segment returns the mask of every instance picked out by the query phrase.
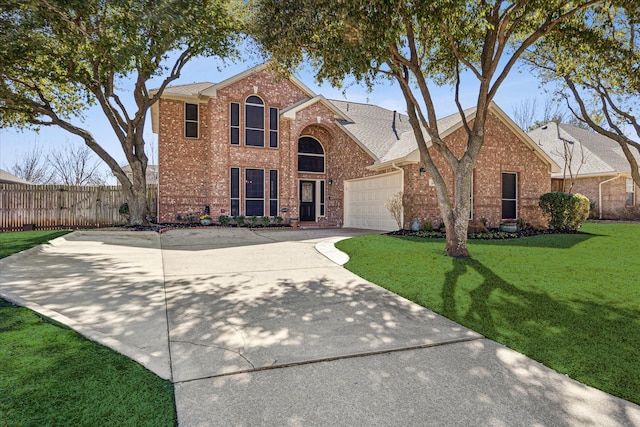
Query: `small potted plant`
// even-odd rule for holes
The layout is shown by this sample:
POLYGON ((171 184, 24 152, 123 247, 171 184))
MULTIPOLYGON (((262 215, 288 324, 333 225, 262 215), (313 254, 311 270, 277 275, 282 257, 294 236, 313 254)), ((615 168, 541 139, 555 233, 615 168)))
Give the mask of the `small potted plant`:
POLYGON ((211 216, 208 214, 204 214, 200 216, 200 221, 201 225, 206 226, 212 225, 211 224, 211 216))
POLYGON ((505 219, 501 221, 500 226, 500 231, 507 232, 516 232, 518 224, 517 223, 517 219, 505 219))

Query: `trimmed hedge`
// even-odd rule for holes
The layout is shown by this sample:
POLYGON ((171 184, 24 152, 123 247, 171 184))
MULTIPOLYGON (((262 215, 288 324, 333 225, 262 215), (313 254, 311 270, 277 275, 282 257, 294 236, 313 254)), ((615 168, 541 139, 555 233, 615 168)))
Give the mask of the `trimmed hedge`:
POLYGON ((550 216, 549 227, 556 230, 577 230, 589 216, 590 208, 590 202, 588 198, 580 194, 572 194, 560 192, 552 192, 544 194, 540 197, 539 205, 543 212, 550 216))

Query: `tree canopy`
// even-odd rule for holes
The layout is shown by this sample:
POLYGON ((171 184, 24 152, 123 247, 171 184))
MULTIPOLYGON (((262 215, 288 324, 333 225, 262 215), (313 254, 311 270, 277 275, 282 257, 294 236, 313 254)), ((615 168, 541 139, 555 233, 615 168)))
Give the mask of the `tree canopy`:
POLYGON ((577 12, 599 2, 590 0, 576 1, 549 0, 513 1, 488 1, 438 0, 425 2, 370 0, 339 0, 331 2, 320 0, 253 0, 253 14, 249 28, 261 47, 288 70, 307 60, 316 70, 318 79, 338 86, 347 75, 372 86, 379 78, 388 78, 397 82, 406 101, 407 111, 425 167, 435 184, 440 209, 447 232, 446 250, 450 256, 468 256, 466 238, 470 208, 471 174, 480 149, 484 142, 485 124, 490 104, 504 80, 524 53, 542 37, 557 30, 560 24, 575 17, 577 12), (436 105, 432 97, 432 89, 433 85, 454 85, 456 103, 468 137, 464 152, 457 156, 443 139, 438 128, 436 105), (459 97, 463 83, 476 92, 474 123, 468 123, 459 97), (441 156, 454 173, 454 189, 449 189, 432 155, 441 156), (435 153, 428 148, 432 145, 435 153))
POLYGON ((527 54, 527 58, 544 82, 556 86, 556 93, 567 102, 568 107, 576 117, 595 131, 618 142, 631 167, 631 173, 636 184, 640 187, 640 173, 637 160, 640 156, 640 29, 640 2, 628 0, 621 0, 602 8, 588 9, 580 12, 579 18, 566 23, 563 27, 563 31, 546 36, 538 45, 527 54))
POLYGON ((147 214, 145 173, 147 164, 143 134, 147 112, 153 103, 157 102, 167 86, 179 77, 183 67, 191 59, 200 55, 228 57, 236 50, 233 38, 237 33, 238 21, 228 9, 230 3, 223 0, 168 0, 158 1, 136 0, 8 0, 3 2, 0 12, 0 54, 3 59, 0 65, 0 126, 30 127, 58 126, 79 137, 107 164, 122 185, 130 210, 132 223, 143 223, 147 214), (133 180, 129 180, 112 155, 105 150, 81 121, 84 112, 92 105, 98 105, 108 120, 121 145, 133 173, 133 180), (154 76, 165 77, 152 97, 146 83, 154 76), (120 86, 124 79, 133 80, 134 92, 123 94, 120 86))

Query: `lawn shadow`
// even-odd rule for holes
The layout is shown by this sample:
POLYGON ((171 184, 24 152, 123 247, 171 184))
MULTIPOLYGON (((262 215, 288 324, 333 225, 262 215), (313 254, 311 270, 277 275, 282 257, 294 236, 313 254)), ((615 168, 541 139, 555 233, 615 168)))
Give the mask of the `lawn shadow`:
POLYGON ((491 245, 502 245, 520 247, 537 247, 548 248, 569 249, 577 245, 585 242, 593 238, 600 237, 609 237, 604 235, 582 232, 558 234, 543 234, 532 236, 526 236, 518 238, 488 240, 476 239, 469 240, 469 242, 491 245))
MULTIPOLYGON (((501 237, 482 239, 478 238, 468 239, 468 243, 471 245, 479 244, 484 245, 494 245, 524 247, 534 247, 551 248, 568 249, 596 237, 609 237, 604 235, 582 232, 559 234, 542 234, 530 236, 525 236, 517 238, 499 238, 501 237)), ((445 244, 445 240, 440 238, 427 238, 416 236, 403 236, 389 235, 390 237, 419 242, 431 241, 445 244)), ((492 234, 499 235, 496 233, 487 233, 492 234)))
MULTIPOLYGON (((640 372, 638 368, 637 351, 640 345, 640 310, 617 308, 587 300, 560 300, 552 298, 545 293, 522 289, 504 280, 485 265, 473 258, 453 259, 453 269, 446 273, 441 295, 443 302, 442 314, 451 319, 511 348, 560 371, 579 381, 635 402, 640 403, 640 372), (459 287, 460 277, 472 269, 482 277, 480 285, 467 292, 471 303, 463 307, 457 303, 456 292, 466 292, 459 287)), ((593 237, 580 234, 574 241, 593 237)))

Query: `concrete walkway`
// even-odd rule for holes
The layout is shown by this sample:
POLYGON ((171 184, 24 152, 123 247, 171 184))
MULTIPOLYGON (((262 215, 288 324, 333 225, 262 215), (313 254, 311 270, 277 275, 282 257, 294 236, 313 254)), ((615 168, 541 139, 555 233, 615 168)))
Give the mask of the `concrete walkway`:
POLYGON ((469 330, 355 276, 319 252, 318 248, 337 262, 345 262, 345 256, 335 250, 331 242, 363 232, 356 230, 262 230, 212 228, 175 230, 160 235, 149 232, 94 231, 72 233, 40 247, 0 260, 0 295, 56 319, 134 359, 162 377, 175 382, 178 417, 182 426, 237 425, 242 426, 265 425, 547 425, 640 426, 640 407, 578 383, 469 330))

